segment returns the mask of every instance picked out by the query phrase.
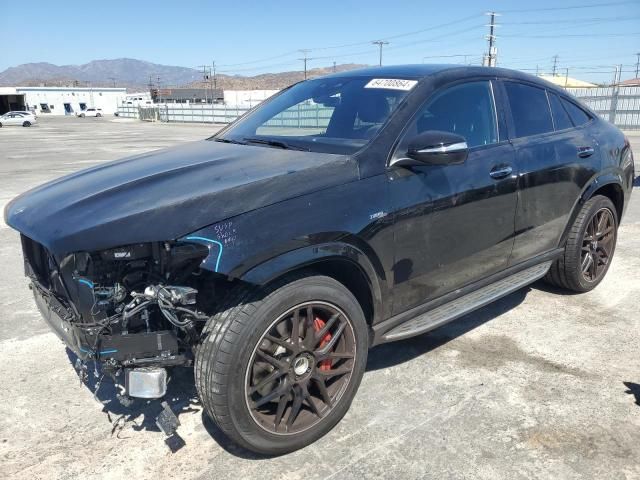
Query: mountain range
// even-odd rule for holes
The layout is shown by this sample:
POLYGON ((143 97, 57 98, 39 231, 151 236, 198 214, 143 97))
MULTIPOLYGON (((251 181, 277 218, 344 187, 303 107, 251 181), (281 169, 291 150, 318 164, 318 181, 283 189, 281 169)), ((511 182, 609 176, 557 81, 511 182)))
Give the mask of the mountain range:
MULTIPOLYGON (((154 87, 159 84, 161 88, 183 86, 200 86, 204 84, 202 72, 192 68, 164 65, 128 58, 96 60, 80 65, 56 65, 49 63, 29 63, 8 68, 0 73, 0 85, 9 86, 69 86, 73 85, 103 87, 117 85, 131 90, 148 89, 150 82, 154 87)), ((272 73, 249 76, 217 74, 216 81, 218 88, 231 89, 281 89, 304 78, 303 71, 287 71, 289 72, 272 73)), ((364 67, 366 65, 350 64, 343 64, 332 67, 310 69, 307 73, 308 78, 341 71, 364 67)))

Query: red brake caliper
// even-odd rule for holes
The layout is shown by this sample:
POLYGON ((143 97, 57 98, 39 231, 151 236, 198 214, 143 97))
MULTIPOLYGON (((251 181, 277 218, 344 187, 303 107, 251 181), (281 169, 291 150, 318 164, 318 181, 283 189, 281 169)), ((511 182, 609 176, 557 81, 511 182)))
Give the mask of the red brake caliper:
MULTIPOLYGON (((320 318, 316 316, 314 320, 314 328, 316 332, 320 331, 324 327, 326 322, 320 318)), ((331 369, 332 363, 331 359, 325 359, 320 362, 319 366, 320 370, 326 371, 331 369)), ((325 345, 331 340, 332 336, 328 331, 322 339, 319 346, 321 349, 325 345)))

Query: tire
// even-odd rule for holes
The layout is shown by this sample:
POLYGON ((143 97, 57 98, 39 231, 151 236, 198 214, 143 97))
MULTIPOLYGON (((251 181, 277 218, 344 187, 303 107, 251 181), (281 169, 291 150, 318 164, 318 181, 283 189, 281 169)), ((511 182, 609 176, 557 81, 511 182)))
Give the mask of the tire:
POLYGON ((345 415, 355 395, 365 370, 368 346, 368 327, 360 305, 348 289, 331 278, 309 273, 290 275, 267 287, 254 289, 238 289, 217 314, 210 318, 204 329, 201 342, 197 349, 194 368, 196 384, 205 411, 225 434, 242 447, 261 454, 278 455, 295 451, 315 441, 331 430, 345 415), (315 355, 323 349, 329 349, 332 360, 319 360, 327 353, 315 355), (271 341, 281 328, 286 333, 276 342, 271 341), (273 394, 279 394, 259 407, 257 405, 273 394), (313 345, 318 342, 318 350, 310 351, 308 341, 313 345), (335 319, 324 311, 335 312, 335 319), (265 378, 277 375, 272 382, 265 378), (328 315, 326 324, 322 319, 323 315, 328 315), (299 330, 294 330, 297 317, 299 330), (264 389, 258 387, 268 381, 264 389))
POLYGON ((100 117, 103 115, 99 113, 98 114, 97 112, 96 117, 100 117))
POLYGON ((597 195, 588 200, 583 206, 575 220, 567 239, 563 255, 553 263, 545 278, 547 282, 558 287, 575 292, 582 293, 594 289, 606 275, 613 257, 617 240, 618 220, 616 208, 609 198, 601 195, 597 195), (609 231, 604 235, 600 236, 596 235, 595 241, 591 239, 593 230, 599 233, 609 231), (606 221, 609 226, 603 227, 599 232, 597 223, 606 221), (586 256, 592 256, 590 261, 586 256))
POLYGON ((0 128, 2 128, 2 123, 0 123, 0 128))
POLYGON ((28 121, 24 121, 22 126, 25 127, 30 127, 31 125, 32 124, 28 121))
POLYGON ((78 116, 81 118, 85 118, 85 114, 83 113, 82 113, 78 116))

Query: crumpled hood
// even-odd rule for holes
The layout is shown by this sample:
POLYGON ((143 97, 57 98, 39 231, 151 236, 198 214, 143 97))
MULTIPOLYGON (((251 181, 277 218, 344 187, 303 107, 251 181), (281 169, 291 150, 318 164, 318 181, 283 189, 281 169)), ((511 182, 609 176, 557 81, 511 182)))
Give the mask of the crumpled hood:
POLYGON ((57 256, 77 251, 88 251, 141 242, 172 240, 209 225, 233 216, 297 196, 355 180, 359 174, 355 160, 346 156, 230 144, 204 140, 104 164, 69 175, 40 186, 17 197, 6 206, 4 214, 6 223, 30 238, 44 245, 57 256))

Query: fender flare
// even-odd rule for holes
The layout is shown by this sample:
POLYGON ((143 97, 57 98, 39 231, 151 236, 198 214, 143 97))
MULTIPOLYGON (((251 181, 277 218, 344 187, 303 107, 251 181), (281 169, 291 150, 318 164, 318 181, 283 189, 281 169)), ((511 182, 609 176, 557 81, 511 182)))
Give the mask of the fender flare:
POLYGON ((607 185, 615 184, 624 190, 622 173, 615 171, 606 171, 593 178, 586 184, 577 200, 572 208, 571 214, 563 232, 559 245, 562 247, 565 243, 568 235, 582 207, 593 195, 599 189, 607 185))
POLYGON ((374 255, 369 256, 361 249, 349 243, 343 242, 326 243, 311 245, 283 253, 249 269, 239 276, 239 280, 258 285, 264 285, 288 272, 312 265, 327 260, 336 259, 350 262, 359 268, 369 285, 373 304, 374 313, 373 324, 383 315, 382 309, 384 296, 382 289, 386 279, 383 266, 374 255))

